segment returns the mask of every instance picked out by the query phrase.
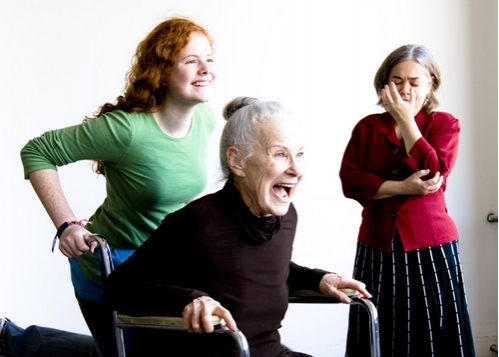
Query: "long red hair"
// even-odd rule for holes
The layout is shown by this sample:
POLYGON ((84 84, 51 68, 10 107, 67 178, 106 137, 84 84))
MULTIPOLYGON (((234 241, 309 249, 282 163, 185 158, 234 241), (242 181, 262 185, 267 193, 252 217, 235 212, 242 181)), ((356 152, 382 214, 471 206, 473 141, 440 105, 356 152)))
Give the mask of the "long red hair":
MULTIPOLYGON (((100 107, 93 117, 85 117, 84 121, 93 120, 108 112, 116 110, 122 110, 126 112, 147 111, 149 112, 163 107, 168 89, 166 84, 171 72, 180 52, 185 48, 189 41, 192 33, 200 33, 206 36, 211 45, 213 45, 213 39, 205 29, 186 18, 170 18, 157 26, 138 46, 132 62, 132 66, 127 74, 125 89, 123 95, 118 96, 115 104, 111 103, 106 103, 100 107)), ((104 174, 104 169, 102 161, 96 160, 95 173, 104 174)))

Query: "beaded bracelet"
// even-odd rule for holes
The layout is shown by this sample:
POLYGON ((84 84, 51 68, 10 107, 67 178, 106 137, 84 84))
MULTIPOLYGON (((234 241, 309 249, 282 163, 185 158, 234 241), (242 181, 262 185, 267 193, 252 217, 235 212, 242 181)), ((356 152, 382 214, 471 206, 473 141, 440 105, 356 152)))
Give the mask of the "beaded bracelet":
POLYGON ((58 228, 52 244, 52 252, 54 252, 55 245, 57 240, 68 227, 72 225, 78 225, 82 227, 84 227, 86 223, 93 223, 87 219, 81 219, 83 220, 75 221, 69 221, 65 222, 58 228))

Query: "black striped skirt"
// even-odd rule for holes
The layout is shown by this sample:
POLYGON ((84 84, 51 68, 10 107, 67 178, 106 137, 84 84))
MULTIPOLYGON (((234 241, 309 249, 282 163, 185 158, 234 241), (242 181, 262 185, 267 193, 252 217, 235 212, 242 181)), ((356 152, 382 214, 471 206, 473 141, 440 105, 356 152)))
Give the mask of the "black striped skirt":
MULTIPOLYGON (((381 354, 384 357, 400 357, 404 356, 419 357, 474 357, 475 353, 462 274, 457 240, 447 244, 405 252, 397 234, 392 245, 391 252, 380 251, 364 244, 358 242, 354 271, 354 278, 365 283, 368 290, 373 296, 372 300, 378 309, 381 354)), ((367 315, 362 306, 351 306, 350 311, 346 353, 347 357, 369 357, 369 335, 367 315)))

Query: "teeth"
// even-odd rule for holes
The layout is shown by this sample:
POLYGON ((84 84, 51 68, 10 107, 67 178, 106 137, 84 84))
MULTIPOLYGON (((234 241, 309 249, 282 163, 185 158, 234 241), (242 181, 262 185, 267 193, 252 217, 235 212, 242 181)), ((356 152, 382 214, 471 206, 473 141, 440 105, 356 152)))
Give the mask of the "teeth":
POLYGON ((290 184, 277 184, 277 186, 280 186, 288 188, 293 188, 294 185, 290 184))
POLYGON ((201 87, 208 86, 209 84, 209 82, 196 82, 195 81, 194 86, 201 87))

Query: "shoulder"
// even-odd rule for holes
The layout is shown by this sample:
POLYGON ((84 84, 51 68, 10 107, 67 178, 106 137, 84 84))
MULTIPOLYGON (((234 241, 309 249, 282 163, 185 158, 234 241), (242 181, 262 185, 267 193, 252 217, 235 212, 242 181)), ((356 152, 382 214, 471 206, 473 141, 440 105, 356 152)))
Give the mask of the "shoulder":
POLYGON ((430 116, 434 119, 432 120, 437 120, 449 122, 456 122, 459 120, 451 114, 446 112, 434 111, 429 114, 429 116, 430 116))
POLYGON ((388 112, 384 112, 382 113, 378 113, 370 114, 366 116, 357 122, 352 131, 355 134, 360 135, 361 133, 370 132, 373 130, 378 130, 379 127, 382 130, 389 130, 390 126, 391 120, 393 120, 388 112))
POLYGON ((446 112, 433 111, 427 115, 426 121, 426 125, 443 128, 448 128, 459 131, 460 129, 460 124, 458 119, 451 114, 446 112))
POLYGON ((147 112, 127 112, 120 110, 116 110, 104 114, 100 117, 96 118, 96 121, 102 120, 107 122, 111 125, 133 126, 137 121, 143 120, 148 118, 152 115, 147 112))
POLYGON ((388 112, 385 112, 381 113, 376 113, 370 114, 361 119, 358 123, 358 125, 368 125, 379 124, 379 123, 384 121, 388 118, 390 118, 390 114, 388 112))
POLYGON ((199 103, 195 108, 194 115, 194 120, 198 121, 202 125, 210 129, 213 129, 215 125, 215 117, 213 112, 211 108, 207 105, 203 103, 199 103))

